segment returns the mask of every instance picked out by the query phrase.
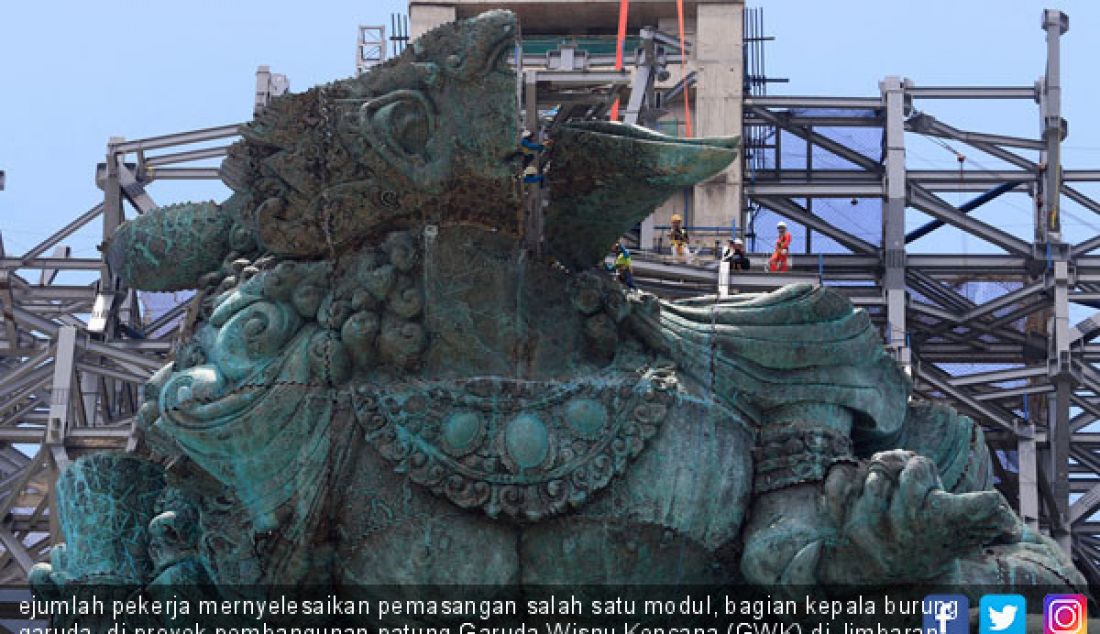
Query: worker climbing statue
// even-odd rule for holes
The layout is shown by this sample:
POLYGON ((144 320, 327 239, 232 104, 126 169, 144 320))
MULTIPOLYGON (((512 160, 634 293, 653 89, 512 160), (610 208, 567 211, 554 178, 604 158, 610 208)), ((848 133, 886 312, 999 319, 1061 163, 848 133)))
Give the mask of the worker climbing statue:
POLYGON ((148 382, 138 420, 144 441, 134 454, 98 454, 73 462, 57 483, 63 544, 30 577, 40 595, 58 596, 89 583, 160 584, 210 582, 223 586, 324 584, 773 583, 801 584, 935 582, 1080 584, 1083 579, 1053 543, 1024 527, 992 485, 990 458, 980 427, 948 407, 910 401, 910 380, 889 356, 868 316, 831 289, 794 285, 771 294, 672 304, 623 287, 597 266, 612 242, 671 195, 724 169, 735 158, 737 138, 676 139, 608 121, 566 123, 553 136, 543 244, 556 263, 529 256, 524 245, 514 70, 509 65, 518 29, 514 15, 498 11, 431 30, 398 58, 363 75, 278 99, 243 130, 220 170, 233 194, 225 201, 165 206, 123 223, 106 247, 110 268, 137 289, 197 291, 176 357, 148 382))

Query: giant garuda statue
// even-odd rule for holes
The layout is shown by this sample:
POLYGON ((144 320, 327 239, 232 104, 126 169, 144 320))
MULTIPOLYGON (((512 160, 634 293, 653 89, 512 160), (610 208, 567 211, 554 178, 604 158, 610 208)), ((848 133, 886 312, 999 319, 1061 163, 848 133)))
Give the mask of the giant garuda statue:
POLYGON ((603 122, 565 123, 554 135, 547 176, 548 204, 541 229, 528 222, 519 179, 516 73, 510 64, 518 28, 511 12, 492 12, 431 30, 397 58, 368 73, 277 99, 243 130, 220 169, 233 194, 226 201, 165 206, 123 223, 106 247, 111 269, 134 287, 151 291, 197 289, 176 357, 147 383, 139 418, 145 449, 136 455, 100 454, 75 462, 58 483, 65 542, 31 578, 44 593, 95 581, 125 583, 309 584, 786 583, 797 584, 933 582, 1079 584, 1082 578, 1054 544, 1024 527, 992 485, 990 458, 979 426, 947 407, 910 401, 910 380, 884 350, 869 317, 830 289, 792 286, 770 294, 670 303, 621 287, 595 266, 615 239, 673 193, 724 169, 735 158, 737 138, 675 139, 628 125, 603 122))

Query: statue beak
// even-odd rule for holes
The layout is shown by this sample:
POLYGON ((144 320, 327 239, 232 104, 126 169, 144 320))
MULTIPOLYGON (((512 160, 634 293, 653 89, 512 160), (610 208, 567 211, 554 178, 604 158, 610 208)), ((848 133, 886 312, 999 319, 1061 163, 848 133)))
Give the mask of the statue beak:
POLYGON ((585 268, 599 261, 607 252, 610 245, 678 191, 708 178, 726 168, 735 159, 740 137, 682 139, 666 136, 638 126, 599 121, 565 123, 555 134, 547 174, 550 190, 550 205, 546 211, 544 229, 549 253, 573 269, 585 268))

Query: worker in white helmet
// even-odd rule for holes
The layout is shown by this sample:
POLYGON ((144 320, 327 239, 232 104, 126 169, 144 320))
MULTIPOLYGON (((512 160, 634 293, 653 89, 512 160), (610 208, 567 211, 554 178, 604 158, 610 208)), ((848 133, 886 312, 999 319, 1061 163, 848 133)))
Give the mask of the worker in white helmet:
POLYGON ((750 269, 750 262, 745 252, 744 243, 739 237, 728 241, 727 246, 724 248, 721 261, 730 263, 730 269, 743 271, 750 269))
POLYGON ((725 296, 730 294, 729 279, 731 270, 744 271, 750 269, 750 262, 744 251, 744 242, 738 238, 729 240, 723 249, 719 266, 719 296, 725 296))
POLYGON ((789 233, 785 222, 781 221, 777 223, 778 235, 773 253, 769 259, 769 270, 773 272, 785 272, 789 271, 789 252, 791 241, 791 234, 789 233))

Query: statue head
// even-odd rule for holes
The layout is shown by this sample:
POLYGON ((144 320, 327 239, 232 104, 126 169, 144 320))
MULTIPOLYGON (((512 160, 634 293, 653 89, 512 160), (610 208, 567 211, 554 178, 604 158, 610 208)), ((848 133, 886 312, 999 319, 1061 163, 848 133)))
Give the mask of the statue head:
POLYGON ((197 287, 203 275, 220 267, 228 255, 335 260, 348 251, 380 245, 391 232, 464 225, 515 238, 512 249, 539 242, 559 261, 572 269, 586 269, 604 256, 606 247, 674 193, 721 170, 733 160, 738 138, 675 139, 636 126, 596 121, 562 123, 552 130, 546 169, 548 206, 543 226, 525 221, 531 207, 523 202, 517 72, 513 66, 519 28, 513 13, 493 10, 475 18, 442 25, 416 40, 402 55, 362 75, 276 98, 255 120, 241 127, 243 139, 231 148, 220 173, 235 195, 220 205, 185 205, 158 209, 122 226, 112 240, 107 253, 112 267, 133 286, 145 290, 172 290, 197 287), (533 241, 524 232, 540 232, 533 241))
POLYGON ((402 55, 362 75, 277 100, 256 120, 243 128, 244 140, 228 160, 248 162, 244 180, 234 188, 251 195, 257 208, 252 220, 262 248, 280 255, 310 257, 333 254, 395 230, 417 226, 468 223, 515 231, 517 199, 514 183, 519 138, 515 72, 508 62, 514 55, 518 26, 512 13, 496 10, 473 19, 442 25, 414 42, 402 55))

